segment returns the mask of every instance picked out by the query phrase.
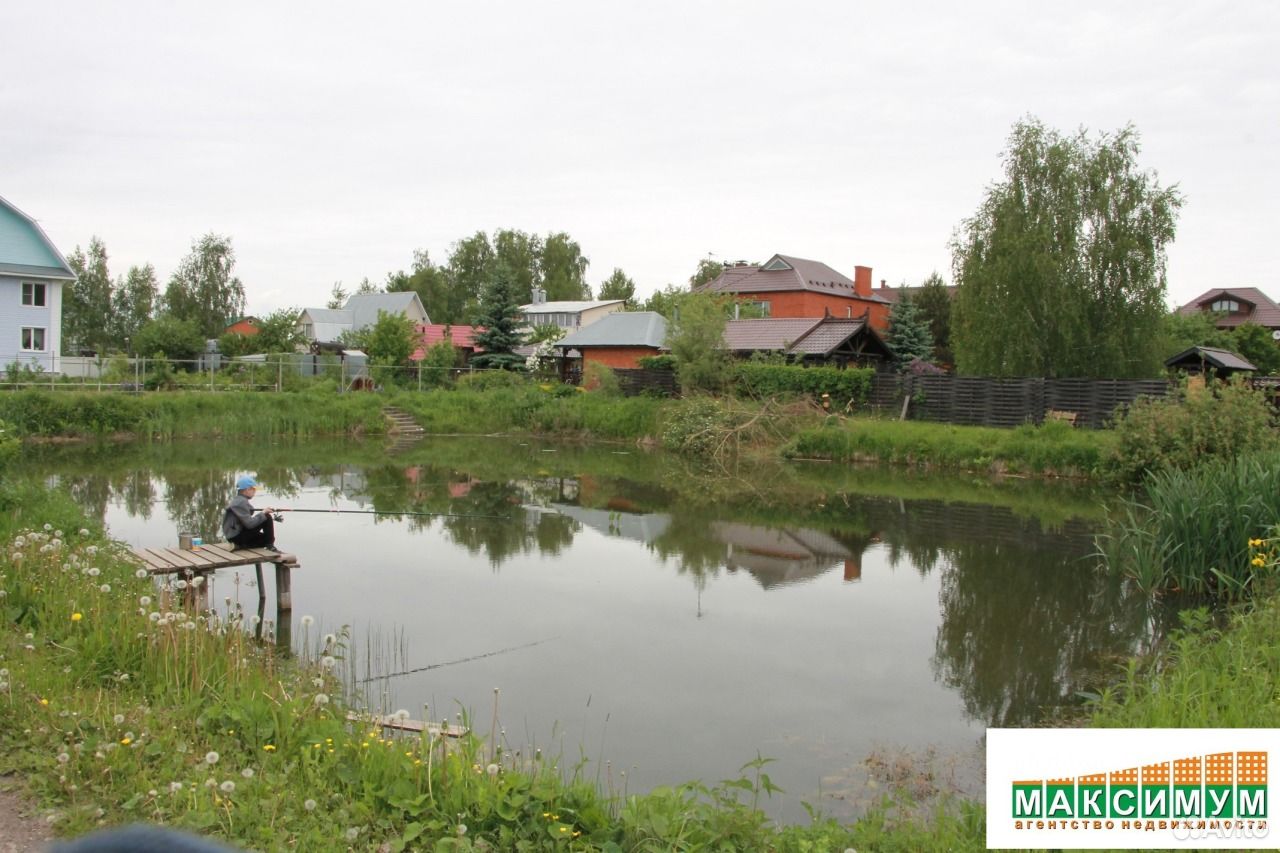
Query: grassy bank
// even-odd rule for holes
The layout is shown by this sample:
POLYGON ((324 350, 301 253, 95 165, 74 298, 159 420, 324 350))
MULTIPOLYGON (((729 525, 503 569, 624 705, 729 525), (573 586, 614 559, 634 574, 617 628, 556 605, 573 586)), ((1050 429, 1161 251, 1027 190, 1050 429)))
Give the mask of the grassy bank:
POLYGON ((0 393, 0 420, 9 425, 15 435, 24 438, 131 436, 149 439, 170 439, 187 436, 246 436, 262 438, 381 432, 387 428, 380 412, 383 401, 370 394, 340 394, 319 390, 291 393, 219 392, 169 392, 138 394, 34 390, 0 393))
POLYGON ((137 576, 117 547, 84 521, 69 500, 40 488, 8 489, 0 503, 0 770, 21 775, 59 833, 71 836, 104 825, 141 821, 179 827, 256 849, 367 850, 379 849, 488 850, 697 850, 982 849, 981 810, 965 803, 904 820, 908 806, 889 803, 853 826, 819 818, 807 826, 775 827, 754 807, 771 788, 764 763, 748 763, 739 779, 658 789, 642 796, 600 787, 554 757, 514 755, 483 739, 393 738, 348 722, 333 663, 344 653, 343 636, 309 637, 306 615, 294 623, 304 649, 296 659, 252 639, 253 620, 229 605, 200 611, 186 601, 186 590, 137 576))
POLYGON ((1062 422, 1049 422, 1040 427, 1028 425, 1012 429, 975 427, 908 421, 860 419, 845 421, 832 420, 821 427, 803 430, 785 446, 783 453, 790 458, 812 458, 839 461, 876 461, 910 465, 1002 473, 1035 474, 1085 477, 1098 476, 1115 439, 1109 432, 1075 429, 1062 422))

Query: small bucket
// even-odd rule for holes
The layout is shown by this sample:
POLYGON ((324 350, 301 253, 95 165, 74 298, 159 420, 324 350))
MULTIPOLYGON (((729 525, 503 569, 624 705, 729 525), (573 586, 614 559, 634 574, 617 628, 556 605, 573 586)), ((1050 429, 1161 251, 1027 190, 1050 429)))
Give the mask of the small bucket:
POLYGON ((193 550, 193 533, 181 532, 179 534, 179 549, 184 550, 193 550))

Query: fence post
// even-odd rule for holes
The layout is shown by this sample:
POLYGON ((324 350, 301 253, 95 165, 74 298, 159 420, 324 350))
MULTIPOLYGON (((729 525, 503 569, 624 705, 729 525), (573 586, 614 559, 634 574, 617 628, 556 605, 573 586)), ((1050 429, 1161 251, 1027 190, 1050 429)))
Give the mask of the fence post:
POLYGON ((279 393, 282 389, 282 380, 283 358, 279 357, 277 364, 277 377, 276 392, 279 393))
POLYGON ((420 394, 422 389, 421 385, 422 375, 422 366, 420 361, 417 366, 417 389, 420 394))

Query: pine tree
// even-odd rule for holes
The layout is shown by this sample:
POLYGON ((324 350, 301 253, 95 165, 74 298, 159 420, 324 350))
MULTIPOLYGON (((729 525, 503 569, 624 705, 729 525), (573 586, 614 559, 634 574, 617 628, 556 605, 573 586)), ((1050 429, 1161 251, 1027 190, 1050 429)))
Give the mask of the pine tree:
POLYGON ((477 324, 485 330, 474 335, 476 346, 485 350, 472 359, 473 364, 482 368, 516 369, 524 364, 524 358, 514 353, 514 348, 523 344, 523 336, 519 333, 520 315, 515 286, 507 266, 499 264, 492 279, 485 287, 479 308, 477 324))
POLYGON ((904 369, 913 360, 927 361, 932 357, 933 341, 928 324, 918 308, 912 301, 906 292, 900 291, 898 301, 890 312, 890 329, 887 342, 893 353, 894 363, 898 370, 904 369))

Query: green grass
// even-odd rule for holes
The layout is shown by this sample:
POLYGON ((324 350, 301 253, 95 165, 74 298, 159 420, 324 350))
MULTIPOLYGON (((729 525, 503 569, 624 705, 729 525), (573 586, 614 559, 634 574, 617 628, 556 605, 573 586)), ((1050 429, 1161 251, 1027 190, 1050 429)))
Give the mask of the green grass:
POLYGON ((121 434, 153 439, 170 439, 182 436, 242 436, 267 437, 376 432, 387 428, 380 412, 383 401, 373 394, 341 394, 320 390, 294 393, 216 392, 185 391, 148 393, 139 395, 69 391, 52 393, 42 389, 0 393, 0 420, 8 424, 16 436, 23 438, 71 437, 97 437, 121 434))
POLYGON ((820 428, 804 430, 787 444, 783 453, 792 458, 814 458, 838 461, 867 460, 984 472, 1052 474, 1070 476, 1095 476, 1113 439, 1108 432, 1075 429, 1062 422, 1050 422, 1038 427, 1028 425, 1013 429, 961 426, 927 422, 872 419, 832 420, 820 428))
POLYGON ((84 523, 68 498, 39 488, 7 486, 0 499, 0 771, 18 774, 46 810, 57 833, 72 836, 101 826, 140 821, 177 827, 255 849, 358 850, 388 849, 669 850, 983 849, 982 811, 972 804, 944 803, 923 815, 906 799, 890 799, 857 824, 844 825, 818 815, 806 826, 775 827, 756 807, 773 789, 762 760, 748 762, 735 780, 660 788, 642 795, 604 788, 553 756, 513 754, 476 736, 394 738, 349 723, 335 670, 346 647, 345 636, 310 637, 306 615, 296 622, 303 652, 295 659, 253 639, 252 620, 231 605, 198 610, 175 582, 159 586, 126 561, 121 548, 84 523))

